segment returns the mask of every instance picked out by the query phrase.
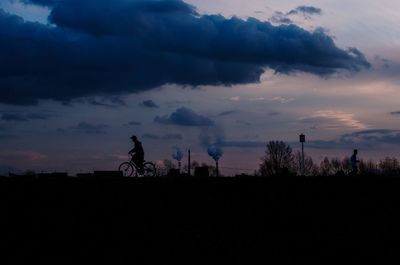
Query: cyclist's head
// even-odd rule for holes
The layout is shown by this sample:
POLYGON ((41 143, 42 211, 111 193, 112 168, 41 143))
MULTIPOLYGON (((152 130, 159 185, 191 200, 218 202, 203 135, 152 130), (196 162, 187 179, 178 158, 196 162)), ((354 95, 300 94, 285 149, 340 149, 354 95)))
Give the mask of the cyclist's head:
POLYGON ((355 154, 359 153, 358 152, 357 148, 356 150, 355 148, 353 152, 355 153, 353 154, 355 154))
POLYGON ((134 135, 129 138, 133 141, 137 141, 137 137, 134 135))

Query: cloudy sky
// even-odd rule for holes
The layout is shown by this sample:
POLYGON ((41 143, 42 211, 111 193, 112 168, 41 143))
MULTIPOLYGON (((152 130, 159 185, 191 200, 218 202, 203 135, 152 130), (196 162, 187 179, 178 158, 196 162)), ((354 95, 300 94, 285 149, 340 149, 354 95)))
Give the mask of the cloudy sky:
POLYGON ((252 171, 257 168, 268 140, 283 140, 289 142, 295 150, 299 148, 298 135, 305 132, 307 139, 306 150, 317 162, 324 156, 350 156, 352 148, 359 148, 360 157, 377 159, 387 155, 397 155, 400 145, 400 92, 398 88, 400 64, 400 14, 400 2, 392 0, 311 1, 303 0, 158 0, 103 0, 0 0, 0 170, 68 171, 72 173, 116 168, 131 148, 129 137, 134 134, 142 140, 147 160, 158 161, 171 158, 174 148, 191 149, 195 161, 212 163, 206 151, 208 146, 218 143, 225 151, 220 163, 226 174, 252 171))

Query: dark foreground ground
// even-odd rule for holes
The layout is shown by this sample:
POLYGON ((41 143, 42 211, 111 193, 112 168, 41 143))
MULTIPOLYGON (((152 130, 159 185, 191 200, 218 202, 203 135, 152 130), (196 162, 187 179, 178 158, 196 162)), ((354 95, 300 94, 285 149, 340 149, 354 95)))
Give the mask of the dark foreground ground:
POLYGON ((340 264, 346 262, 354 264, 395 264, 399 261, 400 241, 400 179, 392 178, 332 178, 292 179, 229 178, 189 179, 46 179, 4 178, 0 180, 0 241, 5 245, 2 249, 1 264, 189 264, 230 264, 234 262, 244 264, 340 264))

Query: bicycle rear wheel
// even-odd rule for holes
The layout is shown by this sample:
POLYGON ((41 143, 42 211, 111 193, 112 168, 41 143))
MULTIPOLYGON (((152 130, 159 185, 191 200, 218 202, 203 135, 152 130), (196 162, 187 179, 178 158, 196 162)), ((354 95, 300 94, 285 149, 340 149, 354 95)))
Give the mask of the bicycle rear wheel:
POLYGON ((130 177, 134 175, 134 170, 135 172, 134 168, 131 163, 127 162, 122 163, 119 167, 119 171, 121 171, 124 177, 130 177))
POLYGON ((156 169, 154 164, 150 162, 147 162, 143 164, 143 176, 148 177, 155 177, 156 175, 156 169))

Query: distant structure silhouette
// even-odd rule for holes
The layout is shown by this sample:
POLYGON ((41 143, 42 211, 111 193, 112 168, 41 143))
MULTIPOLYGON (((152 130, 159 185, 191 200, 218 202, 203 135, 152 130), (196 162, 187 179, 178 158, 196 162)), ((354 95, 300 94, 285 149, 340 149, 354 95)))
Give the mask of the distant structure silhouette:
POLYGON ((357 160, 358 149, 354 149, 353 154, 350 159, 352 169, 351 174, 354 175, 358 173, 358 168, 357 164, 361 161, 357 160))
POLYGON ((172 154, 172 158, 178 161, 178 171, 180 175, 181 167, 181 162, 184 156, 182 151, 177 147, 175 147, 175 153, 172 154))
POLYGON ((135 135, 134 135, 130 137, 130 138, 134 144, 134 148, 128 152, 130 153, 128 154, 132 155, 132 159, 137 166, 138 166, 139 170, 143 171, 144 157, 144 150, 142 144, 135 135))
POLYGON ((209 156, 210 156, 215 160, 216 164, 216 176, 219 177, 219 160, 222 156, 223 155, 223 151, 219 146, 213 145, 208 148, 208 152, 209 156))
POLYGON ((209 177, 209 168, 206 166, 202 166, 198 167, 195 167, 195 177, 209 177))

